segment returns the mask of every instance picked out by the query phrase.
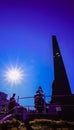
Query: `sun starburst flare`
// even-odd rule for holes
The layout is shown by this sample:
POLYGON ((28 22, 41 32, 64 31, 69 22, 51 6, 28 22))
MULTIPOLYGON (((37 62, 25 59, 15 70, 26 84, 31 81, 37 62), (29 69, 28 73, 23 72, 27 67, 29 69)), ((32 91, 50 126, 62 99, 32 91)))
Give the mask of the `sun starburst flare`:
POLYGON ((17 84, 21 83, 24 77, 24 73, 21 67, 17 67, 15 66, 13 67, 14 66, 7 68, 4 74, 5 80, 9 83, 13 84, 17 84))

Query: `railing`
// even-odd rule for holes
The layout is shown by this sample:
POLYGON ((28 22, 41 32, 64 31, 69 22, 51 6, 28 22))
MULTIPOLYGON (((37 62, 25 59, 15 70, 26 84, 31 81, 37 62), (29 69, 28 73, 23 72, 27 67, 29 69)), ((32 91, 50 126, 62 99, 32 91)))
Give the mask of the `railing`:
MULTIPOLYGON (((58 108, 57 109, 57 111, 61 111, 61 107, 64 107, 62 106, 67 107, 71 107, 72 108, 73 107, 74 109, 74 103, 72 104, 60 104, 62 105, 58 104, 54 104, 48 103, 47 105, 46 100, 46 98, 55 97, 69 97, 73 95, 59 95, 49 96, 51 95, 47 96, 44 95, 45 104, 44 105, 44 110, 42 114, 47 114, 46 111, 46 109, 50 109, 48 108, 52 109, 52 107, 58 108)), ((18 110, 20 106, 20 100, 24 100, 29 99, 27 100, 32 99, 34 100, 34 96, 30 96, 26 97, 18 97, 16 100, 16 106, 13 108, 9 110, 8 107, 8 106, 10 102, 10 101, 6 104, 2 104, 5 105, 6 109, 7 108, 5 112, 4 111, 3 115, 2 114, 1 112, 0 115, 1 115, 3 116, 7 114, 11 113, 12 110, 15 110, 15 114, 18 113, 18 110)), ((26 108, 28 115, 29 113, 32 114, 41 114, 35 110, 35 108, 34 104, 32 105, 28 105, 30 104, 23 106, 23 108, 26 108)), ((38 107, 42 107, 40 104, 38 107)), ((11 102, 13 102, 12 100, 11 102)))
MULTIPOLYGON (((44 95, 45 104, 44 104, 46 108, 46 98, 57 97, 71 97, 73 95, 53 95, 55 96, 48 95, 44 95)), ((16 103, 19 104, 20 104, 20 100, 24 100, 29 99, 27 100, 32 99, 34 99, 34 96, 20 97, 18 96, 17 100, 16 98, 16 103)), ((27 104, 29 105, 23 105, 23 107, 27 108, 28 112, 31 108, 33 110, 34 109, 35 111, 34 107, 35 109, 35 105, 34 104, 32 105, 27 104)), ((74 104, 61 104, 61 108, 63 106, 74 106, 74 104)), ((52 106, 54 106, 58 107, 60 105, 58 104, 52 104, 52 106)), ((6 106, 7 106, 7 110, 8 109, 8 105, 10 101, 6 104, 2 104, 6 106)), ((50 104, 49 102, 48 105, 50 104)), ((43 106, 38 106, 41 107, 43 106)), ((11 111, 10 109, 9 111, 11 111)), ((12 101, 11 100, 11 102, 12 102, 12 101)))
MULTIPOLYGON (((49 98, 51 98, 60 97, 58 98, 63 97, 71 97, 73 95, 53 95, 55 96, 48 95, 44 95, 44 98, 45 102, 46 103, 46 99, 49 98)), ((29 99, 27 100, 32 99, 34 99, 34 96, 29 96, 25 97, 19 97, 17 98, 17 102, 20 103, 20 100, 24 100, 29 99)), ((30 104, 23 106, 27 108, 27 109, 34 108, 35 108, 35 105, 28 105, 30 104)), ((74 104, 61 104, 61 106, 74 106, 74 104)), ((60 104, 52 104, 52 106, 58 106, 60 104)), ((49 103, 47 103, 47 104, 51 104, 49 103)), ((45 103, 45 106, 46 106, 46 104, 45 103)), ((41 107, 41 106, 40 105, 40 107, 41 107)))

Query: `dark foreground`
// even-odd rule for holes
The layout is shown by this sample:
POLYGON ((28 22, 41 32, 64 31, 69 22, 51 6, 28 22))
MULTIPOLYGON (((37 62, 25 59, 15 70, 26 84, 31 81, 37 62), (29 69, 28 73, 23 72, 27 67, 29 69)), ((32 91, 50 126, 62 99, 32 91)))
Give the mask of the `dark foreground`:
POLYGON ((1 122, 0 125, 0 130, 74 130, 74 122, 70 122, 61 120, 55 121, 56 120, 42 119, 37 119, 30 121, 23 122, 23 121, 15 119, 14 117, 13 119, 12 119, 5 121, 1 122))

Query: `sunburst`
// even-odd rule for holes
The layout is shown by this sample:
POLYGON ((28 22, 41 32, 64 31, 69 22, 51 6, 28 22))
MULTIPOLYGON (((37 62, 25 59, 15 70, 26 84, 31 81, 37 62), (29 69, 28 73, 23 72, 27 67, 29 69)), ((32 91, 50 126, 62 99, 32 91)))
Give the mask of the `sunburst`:
POLYGON ((5 71, 4 74, 4 78, 8 83, 15 84, 20 84, 22 81, 24 77, 24 72, 22 68, 23 67, 14 66, 10 66, 12 67, 8 67, 5 71))

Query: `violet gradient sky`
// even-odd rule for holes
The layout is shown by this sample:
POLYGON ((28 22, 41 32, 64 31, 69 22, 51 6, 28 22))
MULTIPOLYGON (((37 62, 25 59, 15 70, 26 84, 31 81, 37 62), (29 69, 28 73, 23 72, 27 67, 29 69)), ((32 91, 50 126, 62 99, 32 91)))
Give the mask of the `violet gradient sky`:
MULTIPOLYGON (((10 97, 12 93, 16 92, 16 95, 21 97, 26 96, 30 96, 34 95, 39 85, 41 85, 45 94, 47 95, 51 95, 52 89, 51 90, 53 80, 54 78, 53 61, 52 48, 52 41, 51 37, 54 33, 57 37, 61 52, 64 62, 68 76, 72 92, 74 93, 74 0, 6 0, 6 2, 4 1, 0 1, 0 91, 2 91, 6 92, 9 96, 10 97), (12 86, 4 81, 3 76, 3 72, 5 68, 10 66, 10 64, 15 65, 17 62, 18 66, 23 65, 23 67, 27 76, 26 75, 25 79, 21 85, 16 86, 12 86)), ((25 101, 21 101, 21 104, 25 105, 30 104, 33 102, 29 100, 26 104, 25 101)))

